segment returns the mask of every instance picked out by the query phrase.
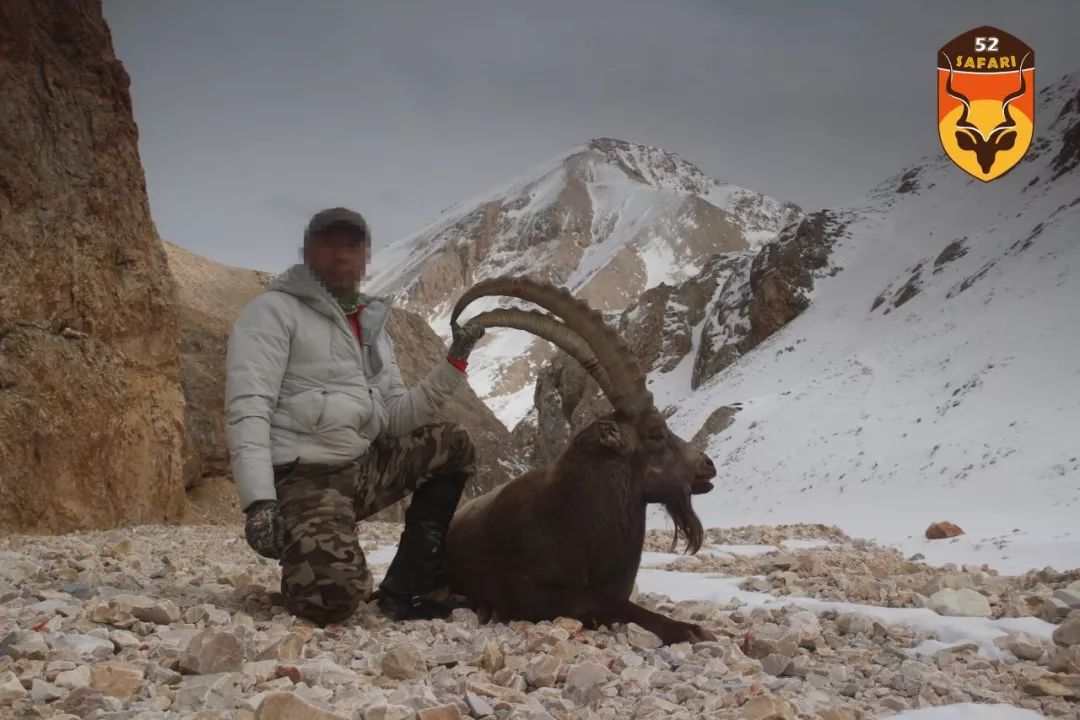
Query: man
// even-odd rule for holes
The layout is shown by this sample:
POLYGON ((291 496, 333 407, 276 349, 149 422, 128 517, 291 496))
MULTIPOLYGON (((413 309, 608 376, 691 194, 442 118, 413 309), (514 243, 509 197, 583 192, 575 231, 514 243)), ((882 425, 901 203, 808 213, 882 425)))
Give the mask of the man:
POLYGON ((373 582, 355 532, 356 523, 412 493, 398 550, 379 591, 379 608, 393 619, 443 617, 452 609, 429 596, 445 587, 444 546, 448 525, 465 485, 475 473, 475 450, 467 431, 457 423, 433 422, 437 411, 464 381, 467 358, 484 329, 476 325, 455 326, 447 358, 439 363, 411 390, 404 384, 386 328, 389 300, 360 293, 357 288, 370 257, 371 236, 363 216, 343 207, 316 213, 304 234, 303 261, 287 270, 240 312, 229 339, 226 366, 226 433, 249 546, 263 556, 279 560, 282 567, 281 590, 287 610, 322 625, 343 620, 372 595, 373 582))

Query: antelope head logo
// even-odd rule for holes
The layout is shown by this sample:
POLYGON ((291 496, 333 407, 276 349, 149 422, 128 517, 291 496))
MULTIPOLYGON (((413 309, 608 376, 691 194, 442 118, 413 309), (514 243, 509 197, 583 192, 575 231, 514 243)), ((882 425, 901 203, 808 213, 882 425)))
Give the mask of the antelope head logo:
POLYGON ((984 174, 989 174, 998 153, 1012 149, 1017 141, 1016 122, 1011 114, 1010 105, 1014 100, 1023 96, 1026 90, 1026 80, 1023 74, 1024 63, 1029 55, 1025 54, 1019 65, 1020 88, 1006 96, 1002 101, 1003 120, 994 127, 988 134, 984 134, 978 127, 969 121, 970 103, 968 98, 954 89, 952 82, 953 74, 953 65, 947 54, 942 53, 949 64, 949 73, 946 83, 946 93, 963 104, 961 114, 956 124, 955 138, 960 149, 975 153, 977 162, 984 174))

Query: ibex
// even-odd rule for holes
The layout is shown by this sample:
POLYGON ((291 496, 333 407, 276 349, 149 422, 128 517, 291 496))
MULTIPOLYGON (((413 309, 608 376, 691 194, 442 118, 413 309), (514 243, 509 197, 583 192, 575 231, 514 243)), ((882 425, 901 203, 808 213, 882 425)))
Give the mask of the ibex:
POLYGON ((1019 65, 1020 86, 1017 91, 1006 96, 1002 102, 1003 121, 994 127, 988 136, 984 136, 981 130, 969 121, 970 102, 968 98, 954 89, 952 84, 953 72, 952 61, 945 54, 946 59, 949 64, 949 73, 946 83, 946 93, 962 103, 963 108, 957 123, 957 130, 955 134, 958 145, 962 150, 975 152, 977 162, 984 173, 989 173, 998 152, 1012 149, 1017 138, 1016 123, 1011 114, 1009 105, 1026 92, 1026 80, 1023 74, 1023 67, 1028 55, 1024 56, 1019 65))
POLYGON ((597 382, 615 410, 579 430, 553 465, 528 472, 495 489, 463 504, 453 518, 447 539, 447 573, 451 593, 467 597, 481 611, 499 621, 522 620, 537 622, 564 616, 578 619, 589 629, 605 624, 634 622, 658 635, 665 644, 716 639, 707 630, 645 609, 630 600, 644 544, 648 504, 662 503, 675 523, 675 543, 684 535, 688 552, 697 553, 703 541, 703 527, 691 504, 691 495, 710 492, 716 469, 708 457, 671 432, 645 386, 645 376, 628 347, 594 310, 562 288, 521 277, 502 277, 479 282, 459 298, 450 317, 453 324, 468 304, 483 296, 509 296, 523 299, 550 311, 498 309, 480 313, 470 320, 489 327, 499 326, 524 330, 548 340, 577 360, 597 382))

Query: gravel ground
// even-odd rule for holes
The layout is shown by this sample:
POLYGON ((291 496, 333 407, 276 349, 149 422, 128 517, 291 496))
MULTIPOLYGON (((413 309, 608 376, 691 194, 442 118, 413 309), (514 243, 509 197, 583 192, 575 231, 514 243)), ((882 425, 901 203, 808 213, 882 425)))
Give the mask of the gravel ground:
MULTIPOLYGON (((450 621, 389 623, 365 605, 344 625, 316 629, 277 606, 278 569, 246 548, 239 525, 140 528, 50 537, 0 538, 0 716, 21 718, 240 719, 355 718, 359 720, 439 720, 457 718, 718 718, 843 720, 893 715, 908 709, 958 703, 1006 703, 1051 717, 1080 718, 1080 573, 1045 570, 1007 579, 984 567, 934 567, 823 526, 754 527, 708 531, 708 549, 696 557, 660 557, 651 567, 746 578, 742 588, 782 596, 799 596, 891 607, 929 607, 941 614, 1005 618, 1030 616, 1054 624, 1053 640, 1015 631, 993 641, 1000 652, 983 653, 978 646, 928 647, 934 638, 907 623, 885 624, 859 612, 813 611, 785 604, 767 607, 687 601, 642 592, 640 603, 711 628, 718 642, 659 647, 657 637, 634 625, 586 631, 575 621, 481 625, 471 611, 458 610, 450 621), (771 545, 772 552, 740 553, 729 545, 771 545)), ((401 530, 395 524, 361 524, 362 543, 368 551, 394 543, 401 530)), ((670 534, 652 532, 646 549, 660 553, 670 550, 670 534)))

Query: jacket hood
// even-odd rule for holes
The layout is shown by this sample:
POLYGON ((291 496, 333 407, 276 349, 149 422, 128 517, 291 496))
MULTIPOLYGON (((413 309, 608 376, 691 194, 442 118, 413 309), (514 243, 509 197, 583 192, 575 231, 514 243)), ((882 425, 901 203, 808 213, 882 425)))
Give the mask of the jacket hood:
MULTIPOLYGON (((292 266, 275 278, 267 289, 293 295, 324 315, 333 320, 349 333, 352 333, 345 315, 336 301, 305 264, 299 263, 292 266)), ((372 295, 359 291, 360 303, 366 305, 361 314, 361 342, 365 345, 371 345, 383 330, 394 297, 372 295)))

